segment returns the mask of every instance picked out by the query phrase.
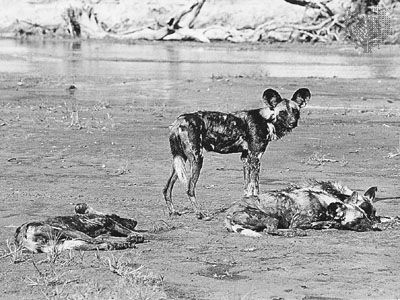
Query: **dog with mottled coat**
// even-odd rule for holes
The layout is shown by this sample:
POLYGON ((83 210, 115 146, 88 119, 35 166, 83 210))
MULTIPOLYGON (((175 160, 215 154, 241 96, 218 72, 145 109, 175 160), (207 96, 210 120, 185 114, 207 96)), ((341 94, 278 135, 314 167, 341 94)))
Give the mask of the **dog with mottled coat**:
POLYGON ((46 220, 29 222, 21 225, 16 229, 15 236, 15 243, 20 247, 35 253, 44 253, 59 252, 65 250, 81 250, 85 251, 94 250, 119 250, 123 249, 134 248, 136 243, 142 243, 145 239, 135 229, 137 223, 134 219, 123 218, 115 214, 105 214, 96 210, 84 203, 80 203, 75 206, 75 214, 71 216, 60 216, 47 218, 46 220))
POLYGON ((290 100, 281 97, 279 93, 272 89, 265 90, 262 97, 265 107, 257 109, 228 113, 209 111, 201 111, 180 115, 170 127, 169 141, 173 160, 172 171, 163 190, 163 193, 170 215, 179 215, 172 204, 172 191, 175 183, 178 179, 185 184, 187 195, 199 219, 209 219, 196 200, 195 189, 203 164, 204 150, 222 154, 241 153, 241 159, 243 163, 244 183, 244 192, 246 196, 257 196, 259 192, 259 182, 260 160, 270 141, 279 139, 297 127, 300 116, 300 111, 309 101, 311 94, 307 88, 301 88, 296 91, 290 100), (185 167, 188 162, 188 168, 185 167))
POLYGON ((243 198, 228 209, 225 221, 226 226, 229 231, 240 233, 247 236, 258 237, 262 235, 261 231, 269 234, 282 235, 295 233, 296 229, 325 229, 332 228, 346 230, 361 231, 378 230, 374 227, 381 220, 376 215, 376 210, 373 205, 377 188, 372 186, 362 195, 337 182, 321 181, 313 181, 308 185, 301 187, 291 187, 286 189, 243 198))

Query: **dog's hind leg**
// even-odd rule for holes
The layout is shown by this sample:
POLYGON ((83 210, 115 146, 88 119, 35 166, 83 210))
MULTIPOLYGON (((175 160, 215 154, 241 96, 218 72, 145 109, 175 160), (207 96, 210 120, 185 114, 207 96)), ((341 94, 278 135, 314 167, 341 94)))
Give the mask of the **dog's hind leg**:
POLYGON ((211 219, 207 216, 205 214, 202 210, 196 199, 195 192, 196 185, 200 175, 201 169, 203 165, 203 157, 201 154, 197 155, 191 154, 192 155, 188 155, 188 158, 190 166, 190 177, 188 178, 187 187, 187 194, 192 205, 195 211, 196 216, 200 219, 208 220, 211 219))
MULTIPOLYGON (((266 233, 277 232, 279 220, 275 216, 271 216, 255 208, 248 206, 242 206, 238 205, 233 212, 229 213, 225 221, 226 226, 228 230, 240 233, 244 235, 254 237, 258 237, 262 235, 259 232, 265 231, 266 233)), ((255 196, 254 199, 258 199, 255 196)))
POLYGON ((99 250, 103 251, 114 250, 121 250, 131 248, 135 248, 135 244, 143 242, 143 240, 139 241, 129 237, 124 241, 105 241, 94 243, 76 239, 74 240, 67 240, 63 242, 62 247, 59 248, 59 250, 69 250, 92 251, 99 250))
MULTIPOLYGON (((84 233, 77 231, 67 230, 63 230, 62 233, 63 241, 58 244, 57 247, 60 251, 72 249, 77 250, 87 251, 96 250, 118 250, 130 248, 134 248, 136 243, 143 243, 144 239, 142 235, 131 232, 123 232, 130 234, 122 241, 114 241, 109 238, 104 238, 104 236, 100 236, 96 238, 92 238, 84 233)), ((48 249, 43 249, 43 252, 49 252, 48 249)), ((118 230, 115 227, 114 230, 118 230)))
POLYGON ((175 165, 174 167, 173 165, 171 174, 167 182, 165 188, 164 186, 163 192, 164 198, 167 205, 168 210, 170 215, 180 215, 180 213, 179 212, 175 210, 172 200, 172 193, 173 187, 178 178, 178 175, 175 169, 175 165))
POLYGON ((107 225, 105 227, 109 232, 112 236, 122 236, 126 237, 136 233, 135 228, 137 224, 137 221, 133 220, 134 219, 123 218, 115 214, 110 214, 112 215, 106 215, 106 216, 108 220, 107 225))

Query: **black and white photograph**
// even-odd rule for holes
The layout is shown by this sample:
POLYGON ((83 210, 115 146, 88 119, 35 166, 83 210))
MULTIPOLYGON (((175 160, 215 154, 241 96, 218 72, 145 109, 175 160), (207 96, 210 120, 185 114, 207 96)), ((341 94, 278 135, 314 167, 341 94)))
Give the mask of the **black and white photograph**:
POLYGON ((0 0, 0 299, 269 300, 291 300, 400 299, 400 0, 0 0))

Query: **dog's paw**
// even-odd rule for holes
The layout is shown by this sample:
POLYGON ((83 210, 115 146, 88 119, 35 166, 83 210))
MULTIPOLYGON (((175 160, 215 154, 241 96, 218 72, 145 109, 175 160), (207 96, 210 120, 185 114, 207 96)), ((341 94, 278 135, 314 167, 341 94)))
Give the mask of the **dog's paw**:
POLYGON ((199 220, 208 221, 210 221, 212 218, 213 217, 203 212, 198 212, 197 211, 196 216, 199 220))
POLYGON ((171 211, 173 212, 169 212, 169 216, 172 217, 176 216, 180 216, 183 214, 181 212, 175 211, 171 211))
POLYGON ((272 235, 286 237, 300 237, 307 236, 307 234, 304 230, 294 229, 279 229, 277 230, 271 231, 267 231, 267 234, 272 235))
POLYGON ((131 244, 143 243, 144 241, 144 236, 139 234, 132 234, 130 235, 126 238, 126 241, 131 244))
POLYGON ((202 220, 204 221, 208 221, 212 220, 212 216, 208 215, 204 216, 202 220))

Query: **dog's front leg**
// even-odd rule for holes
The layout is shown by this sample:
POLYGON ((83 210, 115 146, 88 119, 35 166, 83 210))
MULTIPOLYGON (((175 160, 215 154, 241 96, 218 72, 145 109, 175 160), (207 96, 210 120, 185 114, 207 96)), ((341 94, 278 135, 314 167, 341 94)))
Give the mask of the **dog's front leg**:
POLYGON ((249 196, 253 195, 254 196, 258 196, 259 192, 259 181, 260 163, 260 159, 262 155, 262 153, 249 153, 248 163, 249 173, 249 182, 247 188, 247 195, 249 196))
POLYGON ((247 150, 246 150, 242 152, 241 159, 243 163, 243 167, 244 185, 244 196, 247 197, 251 196, 251 192, 249 195, 250 176, 250 168, 248 152, 247 150))
POLYGON ((64 239, 76 240, 80 240, 85 242, 88 243, 98 243, 98 241, 87 234, 83 232, 76 230, 62 230, 61 233, 61 237, 64 239))
POLYGON ((338 222, 332 221, 315 221, 310 223, 308 228, 304 228, 307 229, 321 230, 324 229, 338 229, 340 228, 340 224, 338 222))

